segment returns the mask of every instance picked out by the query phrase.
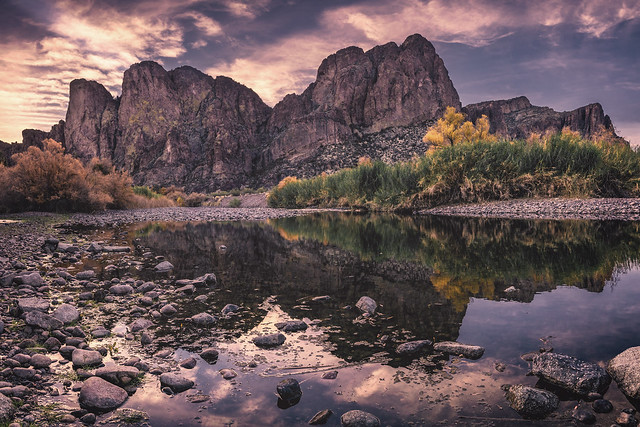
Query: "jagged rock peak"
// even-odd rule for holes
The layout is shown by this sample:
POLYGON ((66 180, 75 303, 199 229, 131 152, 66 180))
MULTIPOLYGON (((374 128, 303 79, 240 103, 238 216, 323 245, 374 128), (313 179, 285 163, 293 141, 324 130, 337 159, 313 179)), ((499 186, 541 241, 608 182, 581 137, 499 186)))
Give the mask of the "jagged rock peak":
POLYGON ((592 137, 602 130, 615 131, 609 116, 605 115, 602 107, 598 102, 566 112, 558 112, 548 107, 533 106, 525 96, 521 96, 506 100, 487 101, 465 106, 462 110, 467 116, 469 120, 474 121, 482 115, 487 115, 491 125, 490 131, 509 138, 526 138, 533 133, 558 132, 567 127, 580 133, 585 137, 592 137))

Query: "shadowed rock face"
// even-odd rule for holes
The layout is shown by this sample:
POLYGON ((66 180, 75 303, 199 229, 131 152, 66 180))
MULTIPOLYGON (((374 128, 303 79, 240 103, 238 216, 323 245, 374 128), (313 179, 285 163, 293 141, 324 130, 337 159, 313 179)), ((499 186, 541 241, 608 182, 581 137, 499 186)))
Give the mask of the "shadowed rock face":
MULTIPOLYGON (((377 46, 366 52, 357 47, 345 48, 326 58, 319 67, 316 80, 300 95, 289 94, 271 110, 252 90, 226 77, 213 78, 191 67, 184 66, 168 72, 156 62, 147 61, 132 65, 124 74, 121 97, 115 98, 99 83, 82 79, 71 81, 66 124, 63 120, 49 131, 23 130, 23 144, 0 144, 0 162, 32 145, 41 146, 43 138, 52 138, 63 143, 68 152, 86 162, 95 156, 110 159, 119 168, 128 171, 136 184, 159 186, 181 185, 188 191, 208 191, 244 186, 270 186, 288 174, 306 177, 355 165, 359 156, 370 156, 388 161, 406 160, 425 151, 421 139, 428 125, 440 117, 446 106, 461 107, 460 100, 442 60, 428 40, 415 33, 398 46, 394 43, 377 46)), ((486 113, 491 122, 491 130, 510 137, 523 138, 534 132, 557 131, 566 126, 590 137, 601 128, 612 129, 611 122, 597 103, 569 112, 556 112, 548 108, 532 106, 524 96, 510 100, 486 102, 467 106, 463 109, 472 121, 486 113)))
POLYGON ((614 131, 609 116, 605 115, 602 106, 598 103, 592 104, 567 112, 559 112, 547 107, 533 106, 526 97, 522 96, 507 100, 490 101, 467 105, 462 110, 472 122, 476 120, 483 115, 487 116, 491 125, 490 131, 510 138, 526 138, 532 133, 544 133, 548 131, 557 132, 566 127, 578 132, 586 137, 592 137, 602 129, 614 131))
POLYGON ((307 156, 320 146, 352 139, 355 131, 365 133, 376 132, 389 127, 410 125, 436 119, 448 105, 460 108, 460 100, 441 58, 437 55, 433 46, 428 40, 417 34, 408 37, 401 46, 391 43, 376 47, 366 52, 357 47, 345 48, 326 58, 319 67, 316 80, 300 95, 289 95, 275 106, 267 128, 273 141, 266 153, 266 162, 286 156, 307 156))

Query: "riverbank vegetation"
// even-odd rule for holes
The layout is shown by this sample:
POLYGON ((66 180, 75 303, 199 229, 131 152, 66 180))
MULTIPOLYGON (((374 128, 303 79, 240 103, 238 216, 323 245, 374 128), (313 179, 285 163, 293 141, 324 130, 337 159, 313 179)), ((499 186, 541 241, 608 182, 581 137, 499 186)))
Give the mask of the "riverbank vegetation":
POLYGON ((432 207, 437 205, 528 197, 634 197, 640 195, 640 153, 604 134, 591 140, 569 130, 544 136, 533 135, 527 140, 497 140, 494 135, 477 137, 487 130, 482 122, 475 125, 460 122, 457 126, 443 126, 444 132, 451 131, 452 138, 440 138, 430 132, 424 136, 438 141, 425 155, 406 162, 389 165, 363 158, 356 167, 342 170, 332 175, 324 175, 302 180, 287 176, 269 193, 268 204, 273 207, 299 208, 311 206, 365 208, 375 210, 399 210, 432 207), (462 127, 466 128, 466 132, 454 132, 462 127))

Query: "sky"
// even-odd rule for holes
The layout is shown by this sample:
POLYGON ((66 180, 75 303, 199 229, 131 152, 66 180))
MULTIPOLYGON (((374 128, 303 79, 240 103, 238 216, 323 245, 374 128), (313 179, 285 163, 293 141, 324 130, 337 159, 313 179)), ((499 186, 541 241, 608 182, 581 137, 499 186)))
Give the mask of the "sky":
POLYGON ((322 59, 342 48, 354 45, 366 49, 392 41, 400 44, 410 34, 419 33, 431 41, 443 59, 463 104, 526 95, 534 105, 548 106, 558 110, 569 110, 600 101, 620 135, 640 146, 640 0, 253 0, 0 0, 0 141, 21 141, 22 128, 48 129, 66 115, 70 80, 83 78, 100 82, 115 96, 120 93, 123 73, 131 64, 145 60, 155 60, 169 70, 187 64, 214 76, 225 75, 253 89, 271 107, 289 93, 300 93, 313 81, 322 59))

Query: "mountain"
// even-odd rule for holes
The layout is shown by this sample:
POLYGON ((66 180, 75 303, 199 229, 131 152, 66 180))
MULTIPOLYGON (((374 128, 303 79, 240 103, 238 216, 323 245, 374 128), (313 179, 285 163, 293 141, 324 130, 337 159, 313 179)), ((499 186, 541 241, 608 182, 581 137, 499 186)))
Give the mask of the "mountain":
MULTIPOLYGON (((390 43, 364 51, 356 46, 342 49, 322 61, 315 81, 301 94, 290 94, 272 108, 266 105, 254 91, 226 77, 213 78, 191 67, 185 66, 169 71, 151 60, 132 65, 124 74, 121 97, 115 98, 99 83, 82 79, 71 81, 67 117, 48 132, 29 130, 23 132, 23 149, 50 137, 62 142, 68 152, 86 162, 95 157, 109 158, 118 168, 128 171, 136 184, 159 186, 181 185, 188 191, 209 191, 245 186, 273 185, 286 175, 309 176, 355 165, 361 155, 391 161, 405 160, 428 149, 421 139, 429 125, 439 118, 447 106, 461 107, 459 96, 442 61, 429 41, 417 34, 408 37, 400 46, 390 43)), ((568 125, 588 137, 602 127, 613 128, 598 103, 567 113, 558 113, 548 108, 532 106, 525 97, 504 101, 494 101, 466 106, 463 110, 472 120, 484 113, 490 118, 492 129, 506 135, 521 137, 532 131, 557 130, 568 125)), ((7 158, 20 149, 14 144, 0 144, 0 156, 7 158)))

